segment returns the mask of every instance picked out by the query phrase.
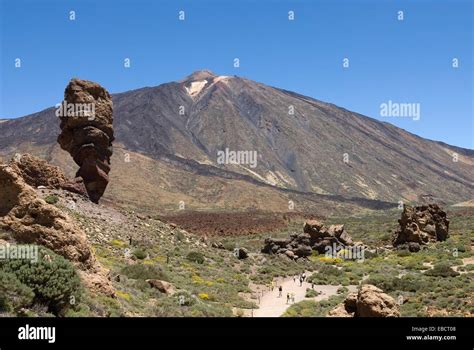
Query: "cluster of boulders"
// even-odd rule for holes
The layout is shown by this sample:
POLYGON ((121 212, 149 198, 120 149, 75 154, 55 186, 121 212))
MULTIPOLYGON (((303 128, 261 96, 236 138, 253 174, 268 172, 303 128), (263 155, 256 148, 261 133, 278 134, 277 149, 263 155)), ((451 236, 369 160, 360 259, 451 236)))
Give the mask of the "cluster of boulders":
POLYGON ((361 286, 357 293, 349 293, 343 303, 338 305, 335 309, 329 311, 328 316, 335 317, 400 317, 399 305, 396 302, 394 298, 385 293, 380 289, 372 285, 366 284, 361 286))
MULTIPOLYGON (((33 181, 29 176, 33 173, 26 168, 20 169, 16 161, 9 164, 0 164, 0 191, 1 195, 0 206, 0 229, 9 232, 9 239, 6 243, 35 244, 45 246, 74 263, 79 269, 85 285, 91 289, 113 297, 114 291, 106 276, 106 272, 96 260, 85 234, 74 222, 69 216, 54 206, 45 202, 25 180, 24 173, 28 181, 33 181)), ((50 167, 38 173, 47 172, 50 167)))
POLYGON ((421 245, 425 245, 431 242, 447 240, 449 228, 449 221, 446 212, 441 209, 437 204, 428 204, 414 207, 407 205, 404 206, 403 211, 399 220, 399 226, 394 235, 393 242, 393 246, 407 245, 410 251, 415 252, 419 250, 421 245))
POLYGON ((61 134, 57 138, 62 149, 66 150, 73 158, 76 164, 80 167, 77 172, 75 182, 80 186, 84 186, 91 201, 97 204, 104 193, 109 181, 110 161, 112 154, 112 143, 114 139, 113 120, 113 108, 111 96, 106 89, 94 82, 78 79, 72 79, 66 88, 65 93, 63 113, 59 114, 61 134))
POLYGON ((272 238, 265 239, 262 253, 273 254, 282 254, 292 259, 296 259, 304 257, 310 256, 314 250, 321 254, 327 253, 327 248, 337 246, 339 247, 344 246, 349 247, 354 244, 352 238, 345 230, 343 225, 331 225, 327 227, 318 220, 309 220, 304 223, 303 233, 297 233, 291 234, 289 238, 278 239, 272 238))

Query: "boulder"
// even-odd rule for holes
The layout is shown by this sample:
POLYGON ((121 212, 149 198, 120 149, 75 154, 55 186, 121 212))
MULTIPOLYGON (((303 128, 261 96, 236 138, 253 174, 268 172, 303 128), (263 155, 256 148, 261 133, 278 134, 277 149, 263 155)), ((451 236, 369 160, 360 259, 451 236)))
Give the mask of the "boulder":
POLYGON ((358 294, 356 293, 349 293, 343 303, 345 308, 348 312, 355 313, 357 309, 357 300, 358 294))
POLYGON ((339 304, 333 309, 328 312, 327 316, 330 317, 353 317, 353 314, 347 311, 343 304, 339 304))
POLYGON ((328 230, 329 235, 334 236, 338 238, 340 237, 340 236, 344 231, 344 226, 343 224, 339 224, 337 225, 333 225, 329 226, 328 230))
POLYGON ((328 236, 327 228, 320 221, 316 220, 309 220, 307 221, 306 221, 303 228, 303 232, 309 234, 312 239, 323 238, 328 236))
POLYGON ((449 228, 449 221, 445 212, 436 204, 430 204, 413 207, 408 205, 405 205, 399 221, 399 227, 395 232, 393 240, 393 245, 396 246, 411 242, 420 245, 425 245, 431 242, 438 241, 442 241, 447 240, 449 228))
POLYGON ((78 79, 72 79, 66 88, 63 105, 74 107, 70 113, 69 107, 63 108, 63 112, 59 114, 61 134, 57 137, 61 148, 68 152, 79 167, 76 177, 78 182, 83 182, 90 200, 96 203, 100 200, 109 182, 110 160, 112 153, 112 143, 114 139, 112 99, 109 93, 101 86, 94 82, 78 79), (80 111, 86 109, 87 113, 80 111))
POLYGON ((293 253, 299 257, 306 257, 311 255, 312 253, 312 248, 308 245, 298 245, 293 251, 293 253))
POLYGON ((411 252, 416 252, 420 251, 421 248, 419 243, 413 242, 409 242, 408 245, 408 250, 411 252))
POLYGON ((344 231, 337 237, 339 241, 345 245, 352 245, 354 244, 352 238, 347 232, 344 231))
POLYGON ((383 293, 383 291, 375 286, 366 284, 361 286, 357 296, 355 317, 399 317, 400 315, 399 306, 393 298, 387 294, 383 293))
POLYGON ((289 250, 287 250, 286 252, 285 250, 285 255, 289 258, 293 260, 294 259, 296 258, 295 253, 293 251, 289 250))
POLYGON ((211 245, 212 248, 221 249, 225 249, 225 247, 223 243, 221 242, 213 242, 211 245))
POLYGON ((261 251, 263 253, 271 254, 275 254, 279 251, 277 250, 284 248, 285 250, 287 246, 291 243, 291 239, 284 239, 266 238, 264 242, 264 246, 261 251))
POLYGON ((248 258, 248 251, 244 248, 236 248, 236 257, 241 260, 244 259, 248 258))
POLYGON ((162 293, 166 294, 170 294, 169 295, 174 293, 174 288, 172 284, 168 282, 162 280, 152 279, 145 280, 150 286, 151 287, 156 289, 162 293))
POLYGON ((366 285, 361 286, 358 293, 349 293, 343 303, 338 305, 332 310, 328 312, 328 316, 337 317, 399 317, 400 315, 399 306, 392 297, 386 294, 380 289, 372 285, 366 285))

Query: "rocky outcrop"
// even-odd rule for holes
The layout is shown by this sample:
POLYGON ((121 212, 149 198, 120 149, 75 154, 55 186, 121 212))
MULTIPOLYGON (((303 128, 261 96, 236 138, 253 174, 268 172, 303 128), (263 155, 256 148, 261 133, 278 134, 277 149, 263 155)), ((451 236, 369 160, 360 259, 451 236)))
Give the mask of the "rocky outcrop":
POLYGON ((50 164, 46 161, 42 159, 29 154, 19 154, 13 157, 9 165, 20 175, 27 184, 35 188, 42 186, 49 188, 61 189, 87 196, 87 192, 83 183, 69 180, 64 173, 61 168, 50 164))
POLYGON ((357 296, 355 308, 355 317, 400 317, 399 306, 393 298, 387 294, 383 293, 382 290, 372 285, 363 285, 359 291, 357 296))
POLYGON ((293 259, 310 256, 314 250, 323 255, 328 252, 328 247, 349 247, 353 245, 352 237, 344 230, 344 225, 332 225, 327 227, 318 220, 309 220, 305 222, 303 229, 304 232, 299 234, 297 233, 291 234, 288 239, 281 239, 267 238, 264 242, 263 253, 272 254, 283 254, 293 259))
POLYGON ((437 204, 431 204, 413 207, 408 205, 405 205, 399 221, 399 228, 396 230, 393 241, 393 245, 397 246, 408 243, 411 252, 419 251, 419 245, 425 245, 431 242, 438 241, 444 241, 448 237, 449 223, 446 212, 441 209, 437 204))
POLYGON ((387 294, 386 294, 380 289, 372 285, 365 284, 361 286, 360 290, 356 293, 350 293, 342 304, 340 304, 333 310, 329 311, 328 316, 335 317, 399 317, 400 315, 399 306, 393 298, 387 294))
POLYGON ((77 184, 83 182, 91 201, 98 203, 103 194, 109 182, 110 160, 112 153, 112 143, 114 139, 113 120, 113 109, 111 96, 103 87, 94 82, 77 79, 72 79, 66 88, 64 101, 59 115, 61 132, 58 138, 58 142, 63 149, 70 153, 76 163, 80 167, 76 175, 77 184))
POLYGON ((84 232, 77 227, 69 217, 54 206, 47 203, 37 195, 34 189, 26 183, 22 176, 22 172, 13 166, 0 163, 0 192, 2 196, 0 203, 0 228, 10 233, 13 241, 22 244, 36 244, 44 246, 74 263, 79 269, 85 285, 96 291, 102 292, 108 295, 113 295, 114 291, 106 277, 105 272, 95 259, 84 232))
POLYGON ((59 167, 51 165, 46 161, 37 157, 27 154, 20 155, 19 154, 12 158, 11 164, 27 184, 33 187, 45 186, 52 188, 60 188, 63 183, 67 182, 67 178, 64 173, 59 167))

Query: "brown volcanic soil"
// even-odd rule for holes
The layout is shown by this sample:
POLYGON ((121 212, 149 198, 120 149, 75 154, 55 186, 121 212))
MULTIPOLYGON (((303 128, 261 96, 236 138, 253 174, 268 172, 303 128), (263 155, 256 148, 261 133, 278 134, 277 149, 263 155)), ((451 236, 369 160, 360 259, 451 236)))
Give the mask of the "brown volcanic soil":
POLYGON ((292 213, 271 213, 254 211, 240 212, 213 212, 185 211, 185 212, 160 216, 159 219, 169 224, 175 224, 182 229, 195 234, 206 235, 228 236, 254 234, 266 232, 278 231, 287 227, 291 221, 295 221, 312 218, 315 218, 314 215, 306 215, 302 213, 290 212, 292 213))

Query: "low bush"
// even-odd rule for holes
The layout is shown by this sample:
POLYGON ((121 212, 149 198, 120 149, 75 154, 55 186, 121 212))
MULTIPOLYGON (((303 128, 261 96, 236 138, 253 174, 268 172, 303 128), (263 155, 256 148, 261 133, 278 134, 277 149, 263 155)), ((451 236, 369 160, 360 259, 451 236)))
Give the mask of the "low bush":
POLYGON ((138 280, 157 279, 164 280, 168 280, 166 275, 161 268, 155 265, 151 265, 138 263, 136 264, 128 265, 121 269, 121 273, 129 278, 138 280))
POLYGON ((7 273, 4 271, 0 271, 0 312, 16 312, 23 308, 27 307, 32 303, 34 296, 34 292, 27 286, 21 283, 16 276, 12 273, 7 273))
POLYGON ((148 254, 143 250, 138 248, 134 250, 132 254, 138 259, 141 260, 145 259, 147 256, 148 254))
POLYGON ((49 196, 45 197, 45 201, 49 204, 53 204, 52 205, 56 204, 59 200, 58 196, 54 195, 47 195, 49 196))
POLYGON ((316 297, 321 293, 317 291, 309 288, 306 289, 305 298, 312 298, 316 297))
POLYGON ((67 260, 48 249, 43 247, 38 247, 38 261, 34 262, 30 260, 13 259, 0 262, 0 268, 7 273, 14 274, 19 281, 33 291, 34 295, 34 302, 46 305, 49 311, 57 315, 63 315, 71 305, 75 304, 79 301, 81 293, 81 285, 79 277, 73 265, 67 260))
POLYGON ((203 264, 205 260, 205 258, 203 254, 199 252, 191 251, 193 252, 188 253, 187 257, 187 260, 200 264, 203 264))
POLYGON ((451 268, 449 264, 442 262, 443 263, 436 264, 433 268, 424 272, 425 275, 437 277, 455 277, 459 275, 459 273, 451 268))

